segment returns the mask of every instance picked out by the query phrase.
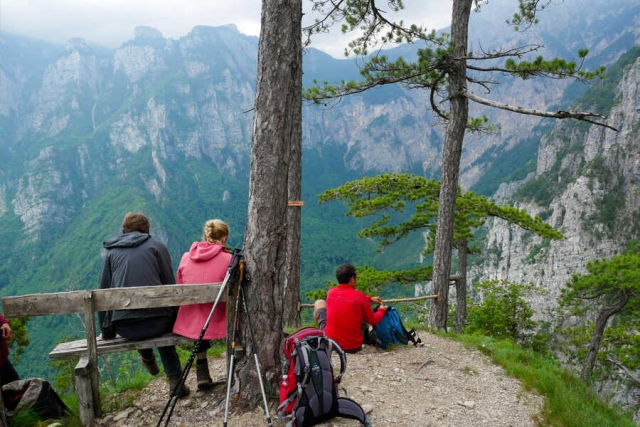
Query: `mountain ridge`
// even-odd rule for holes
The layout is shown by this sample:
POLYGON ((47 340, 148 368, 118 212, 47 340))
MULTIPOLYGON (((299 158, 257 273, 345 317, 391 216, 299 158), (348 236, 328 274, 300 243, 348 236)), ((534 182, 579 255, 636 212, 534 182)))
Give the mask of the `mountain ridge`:
MULTIPOLYGON (((246 215, 253 100, 258 40, 228 27, 196 27, 181 39, 161 39, 154 30, 144 29, 117 49, 105 51, 75 39, 63 47, 2 34, 0 38, 0 145, 0 234, 8 250, 0 255, 0 284, 2 295, 95 287, 103 238, 117 233, 122 216, 129 210, 143 210, 151 216, 151 234, 168 245, 175 264, 191 242, 200 238, 202 223, 214 215, 231 224, 230 244, 241 247, 246 215)), ((416 266, 422 262, 418 253, 404 254, 401 248, 377 255, 375 242, 356 238, 354 231, 362 228, 363 220, 344 218, 345 206, 316 204, 318 193, 353 179, 385 171, 415 172, 432 178, 439 174, 443 132, 428 108, 428 94, 397 87, 389 87, 349 98, 332 107, 304 106, 302 291, 324 287, 339 263, 416 266)), ((484 184, 490 193, 502 177, 520 173, 520 168, 536 162, 537 145, 550 126, 536 118, 514 119, 510 113, 492 113, 491 122, 504 124, 499 133, 470 135, 465 143, 460 183, 465 189, 484 184), (487 171, 501 168, 490 183, 482 182, 487 171), (519 162, 507 163, 516 152, 519 162)), ((555 20, 537 31, 536 40, 556 27, 571 49, 554 44, 554 52, 568 53, 590 41, 595 53, 614 59, 621 53, 623 44, 638 45, 638 7, 618 1, 577 8, 575 1, 547 16, 555 20), (590 31, 579 31, 567 17, 581 15, 579 22, 592 22, 590 31), (608 37, 597 32, 596 19, 609 17, 608 37)), ((526 100, 540 108, 568 104, 583 91, 579 90, 564 100, 568 84, 535 80, 519 85, 502 84, 492 96, 526 100)), ((337 60, 310 48, 304 58, 306 85, 314 78, 333 80, 359 76, 352 59, 337 60)), ((514 33, 500 28, 503 0, 485 6, 471 27, 475 47, 483 47, 488 36, 500 42, 514 33)), ((35 319, 32 339, 46 350, 67 331, 73 319, 54 321, 35 319)), ((47 365, 45 350, 23 365, 47 365)), ((532 206, 533 211, 543 213, 547 209, 532 206)), ((473 114, 480 117, 484 111, 474 108, 473 114)), ((506 267, 498 263, 497 272, 506 267)))

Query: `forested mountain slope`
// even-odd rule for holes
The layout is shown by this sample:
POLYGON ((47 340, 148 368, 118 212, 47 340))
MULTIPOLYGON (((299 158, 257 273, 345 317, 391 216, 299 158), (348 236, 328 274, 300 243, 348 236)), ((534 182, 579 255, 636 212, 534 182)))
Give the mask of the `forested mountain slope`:
MULTIPOLYGON (((103 238, 116 233, 125 212, 140 209, 151 217, 151 234, 168 244, 174 263, 200 234, 204 220, 219 216, 231 225, 230 245, 241 246, 245 222, 258 38, 242 35, 234 26, 197 27, 180 39, 165 39, 156 28, 137 27, 133 38, 114 51, 88 45, 80 38, 61 46, 4 34, 0 35, 0 233, 5 248, 0 255, 0 295, 92 288, 96 285, 103 238)), ((333 107, 304 106, 302 257, 302 290, 322 288, 338 264, 348 261, 358 264, 418 264, 420 254, 401 250, 376 256, 374 243, 354 237, 361 224, 344 217, 344 207, 332 204, 317 206, 316 194, 349 180, 384 171, 416 172, 431 177, 439 175, 442 130, 428 109, 428 93, 391 87, 348 98, 333 107)), ((502 23, 512 1, 490 1, 472 20, 473 49, 486 49, 495 43, 540 42, 549 46, 548 54, 572 57, 577 48, 592 48, 594 63, 610 63, 638 41, 638 5, 628 1, 567 1, 546 10, 533 33, 516 33, 502 23)), ((533 169, 539 140, 550 123, 506 114, 490 114, 490 120, 503 126, 497 134, 470 136, 464 150, 461 183, 490 195, 508 176, 522 176, 533 169)), ((63 335, 78 335, 77 319, 44 319, 31 322, 32 348, 19 366, 31 376, 47 371, 46 354, 63 335)), ((494 96, 513 95, 513 102, 530 101, 529 107, 548 108, 558 103, 567 104, 583 92, 560 82, 527 81, 523 83, 503 82, 494 96)), ((310 48, 304 56, 305 85, 316 79, 335 81, 357 77, 357 67, 351 59, 338 60, 310 48)), ((413 55, 416 49, 402 46, 389 54, 413 55)))

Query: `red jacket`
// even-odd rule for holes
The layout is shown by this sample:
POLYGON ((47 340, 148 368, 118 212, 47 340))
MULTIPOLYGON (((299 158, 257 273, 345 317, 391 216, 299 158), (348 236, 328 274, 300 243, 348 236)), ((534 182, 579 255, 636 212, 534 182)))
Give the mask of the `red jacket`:
MULTIPOLYGON (((220 244, 207 242, 194 242, 189 251, 183 255, 177 273, 177 284, 197 284, 222 282, 227 272, 232 255, 224 251, 224 247, 220 244)), ((185 305, 180 307, 173 330, 174 333, 193 339, 198 338, 213 307, 213 303, 185 305)), ((203 339, 207 340, 218 339, 226 337, 226 303, 219 302, 212 317, 203 339)))
POLYGON ((371 325, 377 325, 384 318, 384 310, 379 310, 374 313, 371 307, 371 298, 360 291, 356 290, 353 286, 346 284, 341 284, 329 290, 327 296, 327 319, 326 326, 324 330, 327 336, 335 341, 345 350, 350 351, 359 349, 362 345, 364 341, 362 330, 362 320, 371 325))

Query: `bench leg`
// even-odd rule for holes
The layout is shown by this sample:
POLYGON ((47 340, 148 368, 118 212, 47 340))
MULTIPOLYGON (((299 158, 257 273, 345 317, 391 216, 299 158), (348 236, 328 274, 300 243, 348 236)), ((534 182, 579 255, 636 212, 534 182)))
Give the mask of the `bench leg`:
POLYGON ((87 356, 82 356, 75 368, 76 386, 78 397, 79 416, 83 426, 89 427, 94 425, 96 414, 99 414, 100 410, 100 402, 95 402, 92 381, 92 373, 93 369, 87 356))

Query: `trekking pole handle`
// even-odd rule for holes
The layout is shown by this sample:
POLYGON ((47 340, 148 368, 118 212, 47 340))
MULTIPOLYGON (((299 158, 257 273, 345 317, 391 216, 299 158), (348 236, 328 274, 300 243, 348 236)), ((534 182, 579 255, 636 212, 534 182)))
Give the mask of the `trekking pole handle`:
POLYGON ((232 258, 229 264, 228 271, 231 272, 237 267, 239 262, 242 258, 242 249, 240 248, 235 248, 232 255, 232 258))

